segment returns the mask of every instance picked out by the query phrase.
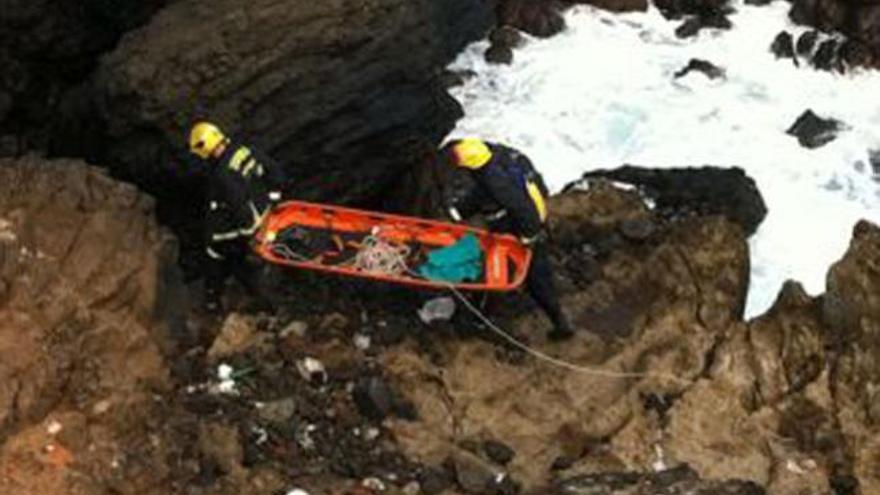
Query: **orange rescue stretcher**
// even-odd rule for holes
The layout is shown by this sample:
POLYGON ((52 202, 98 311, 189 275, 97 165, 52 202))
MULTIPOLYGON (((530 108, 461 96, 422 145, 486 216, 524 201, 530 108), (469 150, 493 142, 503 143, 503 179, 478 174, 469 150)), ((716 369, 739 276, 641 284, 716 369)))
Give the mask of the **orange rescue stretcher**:
POLYGON ((366 211, 338 206, 296 201, 288 201, 277 206, 268 216, 256 236, 255 250, 260 257, 271 263, 286 267, 311 270, 429 289, 449 288, 450 282, 430 280, 411 270, 396 274, 370 272, 351 265, 329 263, 321 259, 291 258, 278 249, 278 239, 285 230, 299 228, 321 230, 340 235, 375 236, 391 243, 411 245, 425 251, 450 246, 467 234, 472 234, 478 239, 483 255, 483 277, 479 281, 450 284, 459 290, 500 292, 515 290, 524 282, 531 261, 532 251, 512 235, 495 233, 469 226, 398 215, 366 211))

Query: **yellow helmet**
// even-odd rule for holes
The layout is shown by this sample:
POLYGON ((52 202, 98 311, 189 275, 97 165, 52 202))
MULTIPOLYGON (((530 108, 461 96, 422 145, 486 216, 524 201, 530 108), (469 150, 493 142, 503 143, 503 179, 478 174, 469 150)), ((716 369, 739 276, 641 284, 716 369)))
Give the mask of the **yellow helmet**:
POLYGON ((220 128, 213 124, 208 122, 199 122, 192 127, 189 137, 189 143, 190 151, 195 154, 204 159, 211 157, 219 146, 227 140, 220 128))
POLYGON ((452 155, 454 163, 459 166, 472 169, 478 169, 484 166, 491 160, 493 155, 488 145, 480 139, 470 138, 466 138, 459 141, 452 146, 452 155))

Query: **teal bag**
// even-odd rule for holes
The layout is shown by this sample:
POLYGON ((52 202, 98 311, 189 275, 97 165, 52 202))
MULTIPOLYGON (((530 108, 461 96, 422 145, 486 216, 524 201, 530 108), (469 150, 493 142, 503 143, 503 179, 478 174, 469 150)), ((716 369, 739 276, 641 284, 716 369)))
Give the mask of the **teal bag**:
POLYGON ((483 273, 483 254, 477 237, 472 234, 467 234, 454 244, 447 247, 434 250, 428 254, 426 263, 419 268, 419 274, 427 279, 455 283, 466 281, 478 281, 483 273))

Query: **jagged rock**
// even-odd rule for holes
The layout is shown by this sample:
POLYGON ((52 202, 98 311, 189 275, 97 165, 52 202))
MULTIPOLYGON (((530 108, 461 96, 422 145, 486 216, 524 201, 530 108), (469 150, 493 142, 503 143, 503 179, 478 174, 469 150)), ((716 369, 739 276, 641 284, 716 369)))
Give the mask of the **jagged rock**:
MULTIPOLYGON (((130 185, 114 181, 105 172, 73 160, 47 161, 31 156, 16 160, 0 160, 0 220, 8 234, 0 239, 0 279, 5 293, 0 301, 0 470, 30 474, 24 477, 0 476, 0 493, 73 493, 72 482, 52 470, 35 470, 25 459, 46 446, 44 420, 49 416, 67 415, 58 423, 66 425, 61 434, 67 454, 84 461, 93 455, 88 445, 149 444, 147 431, 156 394, 172 388, 162 353, 170 350, 169 334, 178 331, 186 301, 183 284, 176 265, 176 245, 169 233, 159 227, 153 216, 153 201, 130 185), (97 420, 91 417, 112 406, 113 414, 97 420)), ((144 476, 131 473, 131 484, 144 483, 144 476)))
POLYGON ((497 0, 496 5, 496 14, 499 24, 512 26, 525 32, 538 37, 549 37, 559 33, 565 28, 565 22, 561 12, 563 7, 562 3, 556 0, 497 0))
POLYGON ((459 486, 466 492, 479 495, 493 492, 492 488, 496 486, 500 481, 503 481, 504 472, 469 452, 460 450, 453 454, 452 458, 452 462, 455 472, 455 476, 459 486))
POLYGON ((728 11, 728 0, 659 0, 654 3, 666 19, 678 19, 686 15, 703 16, 707 16, 728 11))
POLYGON ((826 283, 827 291, 823 299, 823 318, 832 333, 835 345, 841 354, 836 365, 832 385, 832 394, 836 401, 836 414, 852 460, 852 472, 837 472, 839 476, 855 475, 863 493, 872 493, 880 490, 880 477, 872 467, 880 454, 880 443, 876 440, 880 434, 880 404, 876 384, 880 382, 880 367, 876 358, 880 353, 880 302, 876 296, 880 293, 880 270, 880 229, 873 223, 862 221, 855 226, 850 246, 843 259, 834 265, 829 272, 826 283), (871 439, 862 442, 856 438, 871 439))
POLYGON ((675 495, 685 493, 694 493, 720 495, 764 495, 765 491, 759 486, 750 482, 735 480, 725 481, 701 480, 694 471, 687 467, 683 467, 670 470, 647 474, 632 472, 612 472, 580 476, 559 482, 545 492, 555 494, 589 495, 598 494, 629 495, 675 495))
POLYGON ((648 10, 649 3, 648 0, 580 0, 575 3, 585 3, 606 10, 613 12, 629 12, 638 11, 643 12, 648 10))
POLYGON ((796 45, 796 50, 798 55, 804 57, 809 57, 812 53, 818 41, 819 32, 815 30, 811 30, 803 33, 798 39, 796 45))
POLYGON ((511 48, 499 45, 491 45, 484 54, 486 61, 490 63, 508 65, 512 64, 514 56, 513 50, 511 48))
POLYGON ((875 176, 880 175, 880 148, 875 150, 869 150, 868 154, 869 156, 868 160, 872 170, 875 176))
POLYGON ((355 386, 352 396, 360 414, 375 421, 380 421, 391 415, 410 420, 416 419, 416 413, 411 404, 404 399, 386 380, 374 376, 360 379, 355 386))
POLYGON ((437 495, 447 490, 454 482, 454 475, 444 468, 427 468, 419 476, 419 482, 421 486, 422 493, 426 495, 437 495))
POLYGON ((679 26, 675 31, 676 36, 680 38, 686 38, 695 36, 703 29, 709 28, 720 29, 728 29, 732 28, 732 24, 724 13, 713 13, 702 15, 692 16, 679 26))
POLYGON ((794 44, 792 35, 786 31, 782 31, 776 37, 770 47, 771 52, 778 58, 794 58, 794 44))
POLYGON ((699 59, 691 59, 685 68, 683 68, 674 74, 675 79, 680 78, 685 76, 691 72, 694 71, 700 72, 710 79, 715 79, 724 77, 725 73, 724 69, 721 68, 708 61, 699 59))
POLYGON ((617 169, 592 171, 584 174, 583 180, 599 178, 608 179, 638 186, 646 195, 654 200, 658 209, 667 211, 671 214, 681 214, 688 211, 703 214, 720 214, 741 225, 748 234, 754 233, 766 215, 767 209, 762 197, 754 181, 739 168, 704 167, 700 168, 656 169, 627 165, 617 169))
POLYGON ((483 450, 488 458, 495 463, 502 465, 507 465, 516 455, 515 451, 505 444, 498 441, 488 440, 483 443, 483 450))
POLYGON ((812 26, 824 32, 840 32, 858 47, 858 56, 853 58, 850 64, 868 67, 877 67, 880 62, 880 4, 872 1, 864 2, 848 2, 844 0, 794 0, 789 15, 794 22, 812 26))
POLYGON ((767 313, 749 324, 749 340, 754 358, 754 373, 756 378, 757 392, 762 404, 776 404, 785 397, 801 390, 819 377, 825 367, 825 339, 821 321, 820 305, 806 294, 802 286, 794 282, 788 282, 783 287, 777 300, 767 313))
POLYGON ((297 410, 296 400, 291 397, 262 404, 259 408, 259 414, 260 418, 266 421, 280 425, 284 425, 293 417, 297 410))
POLYGON ((492 31, 489 36, 490 43, 493 45, 498 45, 511 48, 516 48, 522 46, 524 40, 520 31, 510 26, 500 26, 492 31))
POLYGON ((819 44, 818 48, 813 56, 812 63, 817 70, 831 71, 834 66, 838 46, 838 42, 833 39, 828 39, 819 44))
MULTIPOLYGON (((603 260, 601 279, 585 287, 567 290, 561 301, 579 331, 573 344, 544 350, 567 362, 608 371, 629 370, 637 362, 649 376, 635 379, 569 372, 537 359, 514 364, 497 359, 494 347, 486 342, 461 342, 444 354, 441 369, 424 357, 394 349, 386 352, 386 372, 394 376, 418 409, 420 422, 392 425, 392 434, 399 439, 407 455, 434 464, 442 461, 468 432, 477 432, 487 438, 502 438, 517 454, 506 469, 529 490, 545 482, 555 461, 564 455, 573 459, 572 471, 592 462, 589 439, 611 438, 646 412, 640 398, 648 392, 676 396, 708 366, 706 359, 719 334, 742 315, 748 276, 747 249, 742 229, 720 218, 676 221, 646 243, 630 244, 624 241, 603 260)), ((572 191, 552 200, 554 241, 557 230, 565 232, 566 240, 574 245, 617 230, 623 220, 649 214, 634 192, 599 185, 584 191, 572 191)), ((514 319, 497 322, 510 332, 531 335, 546 324, 541 315, 518 312, 514 319)), ((610 449, 612 459, 651 459, 654 451, 650 442, 639 440, 610 449)), ((567 256, 577 258, 584 250, 566 249, 567 256)), ((645 439, 660 435, 658 431, 647 428, 645 439)), ((568 278, 568 270, 560 270, 560 277, 568 278)))
POLYGON ((801 146, 811 149, 820 147, 836 139, 838 132, 843 129, 843 124, 835 119, 818 117, 812 110, 808 109, 803 113, 787 131, 788 134, 797 137, 801 146))
POLYGON ((208 358, 215 361, 232 355, 245 352, 254 346, 259 344, 260 336, 256 331, 255 324, 252 320, 238 313, 231 313, 226 317, 218 335, 211 346, 207 353, 208 358))

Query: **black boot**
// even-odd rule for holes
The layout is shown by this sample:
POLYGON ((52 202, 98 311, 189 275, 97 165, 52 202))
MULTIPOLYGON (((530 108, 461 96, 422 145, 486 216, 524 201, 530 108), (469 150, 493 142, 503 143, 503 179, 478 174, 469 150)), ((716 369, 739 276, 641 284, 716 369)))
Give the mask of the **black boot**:
POLYGON ((557 318, 554 318, 554 328, 547 335, 548 340, 553 341, 563 341, 571 339, 575 333, 566 317, 560 312, 557 318))

